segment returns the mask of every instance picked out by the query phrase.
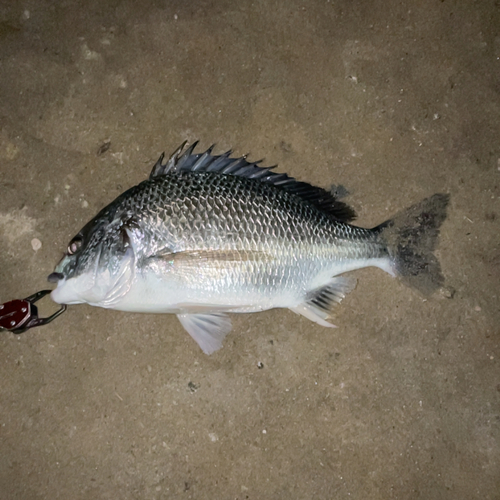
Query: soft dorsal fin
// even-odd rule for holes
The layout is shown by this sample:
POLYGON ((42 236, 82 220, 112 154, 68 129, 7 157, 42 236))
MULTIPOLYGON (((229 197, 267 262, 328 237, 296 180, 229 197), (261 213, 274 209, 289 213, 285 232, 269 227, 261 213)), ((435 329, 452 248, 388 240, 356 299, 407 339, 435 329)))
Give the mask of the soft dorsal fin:
POLYGON ((186 140, 170 157, 164 165, 164 152, 153 167, 149 179, 168 174, 182 172, 215 172, 225 175, 230 175, 254 179, 273 185, 298 196, 305 201, 338 220, 346 222, 352 221, 356 216, 354 210, 346 204, 340 201, 330 192, 307 183, 298 181, 284 173, 278 173, 271 171, 277 166, 265 167, 258 166, 263 161, 248 162, 245 156, 237 158, 231 158, 232 151, 230 150, 220 155, 212 155, 213 145, 203 153, 194 154, 194 149, 199 142, 196 141, 184 151, 186 140))

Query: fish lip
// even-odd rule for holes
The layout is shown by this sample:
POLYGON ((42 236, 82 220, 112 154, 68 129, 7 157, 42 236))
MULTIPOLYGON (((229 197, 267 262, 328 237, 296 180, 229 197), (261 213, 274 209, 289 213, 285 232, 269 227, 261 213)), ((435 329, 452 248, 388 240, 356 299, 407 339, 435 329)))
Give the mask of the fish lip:
POLYGON ((59 281, 64 279, 64 275, 62 273, 54 272, 47 277, 48 282, 54 283, 58 283, 59 281))

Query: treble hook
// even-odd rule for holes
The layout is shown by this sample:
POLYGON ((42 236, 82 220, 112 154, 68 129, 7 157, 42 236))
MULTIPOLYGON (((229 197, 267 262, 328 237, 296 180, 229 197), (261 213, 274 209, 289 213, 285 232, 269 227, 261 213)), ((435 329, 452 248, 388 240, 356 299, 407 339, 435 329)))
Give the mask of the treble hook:
POLYGON ((46 318, 38 318, 38 308, 33 304, 51 292, 51 290, 42 290, 24 299, 18 299, 7 302, 0 305, 0 331, 9 331, 15 334, 19 334, 31 328, 44 325, 52 321, 60 315, 66 310, 67 305, 62 305, 60 309, 50 316, 46 318))

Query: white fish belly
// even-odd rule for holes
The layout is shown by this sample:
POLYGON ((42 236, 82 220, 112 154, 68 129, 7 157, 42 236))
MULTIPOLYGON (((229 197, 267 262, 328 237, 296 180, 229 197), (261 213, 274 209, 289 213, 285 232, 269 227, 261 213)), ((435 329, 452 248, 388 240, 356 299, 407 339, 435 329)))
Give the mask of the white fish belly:
POLYGON ((153 313, 186 313, 228 311, 241 308, 252 308, 247 312, 262 311, 276 306, 256 295, 242 294, 238 297, 232 295, 208 292, 203 294, 188 293, 176 285, 171 285, 154 280, 138 279, 126 295, 118 302, 114 304, 111 308, 123 311, 153 313))
POLYGON ((361 259, 359 260, 347 260, 331 264, 310 276, 298 273, 296 280, 292 279, 282 286, 274 286, 270 288, 252 286, 243 284, 239 287, 227 287, 224 281, 200 281, 195 287, 168 276, 161 276, 151 271, 136 274, 126 293, 118 300, 109 305, 95 303, 94 305, 132 312, 161 313, 231 312, 257 312, 275 308, 293 308, 305 301, 308 293, 327 285, 332 277, 357 269, 370 266, 378 267, 394 276, 389 259, 361 259))
POLYGON ((225 311, 240 312, 256 312, 278 307, 289 307, 288 304, 299 302, 300 298, 297 293, 293 294, 285 291, 273 297, 255 290, 242 288, 237 294, 232 290, 226 292, 216 284, 207 284, 206 288, 199 287, 195 290, 171 280, 161 279, 156 275, 152 273, 137 277, 127 293, 117 302, 112 305, 113 309, 132 312, 161 313, 172 313, 221 312, 225 311))

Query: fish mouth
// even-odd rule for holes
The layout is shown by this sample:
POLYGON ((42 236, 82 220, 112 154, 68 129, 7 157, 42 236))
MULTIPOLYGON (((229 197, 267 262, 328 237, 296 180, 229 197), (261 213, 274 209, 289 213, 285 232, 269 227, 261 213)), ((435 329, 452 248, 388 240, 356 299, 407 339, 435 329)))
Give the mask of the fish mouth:
POLYGON ((134 276, 134 251, 129 247, 119 262, 119 268, 111 271, 109 263, 100 267, 99 253, 93 265, 89 266, 85 272, 80 273, 64 272, 65 268, 60 263, 48 277, 49 282, 54 283, 58 286, 51 293, 51 297, 54 302, 61 304, 72 304, 85 303, 107 308, 111 308, 122 300, 130 289, 134 276))
MULTIPOLYGON (((66 305, 83 303, 85 300, 80 296, 81 292, 77 286, 81 283, 76 279, 67 280, 65 276, 61 273, 53 272, 48 278, 50 282, 58 284, 51 292, 51 297, 53 301, 59 304, 68 304, 66 305)), ((84 292, 90 287, 84 287, 84 292)))
POLYGON ((48 282, 53 283, 58 283, 59 281, 64 279, 64 275, 62 273, 54 272, 47 277, 48 282))

